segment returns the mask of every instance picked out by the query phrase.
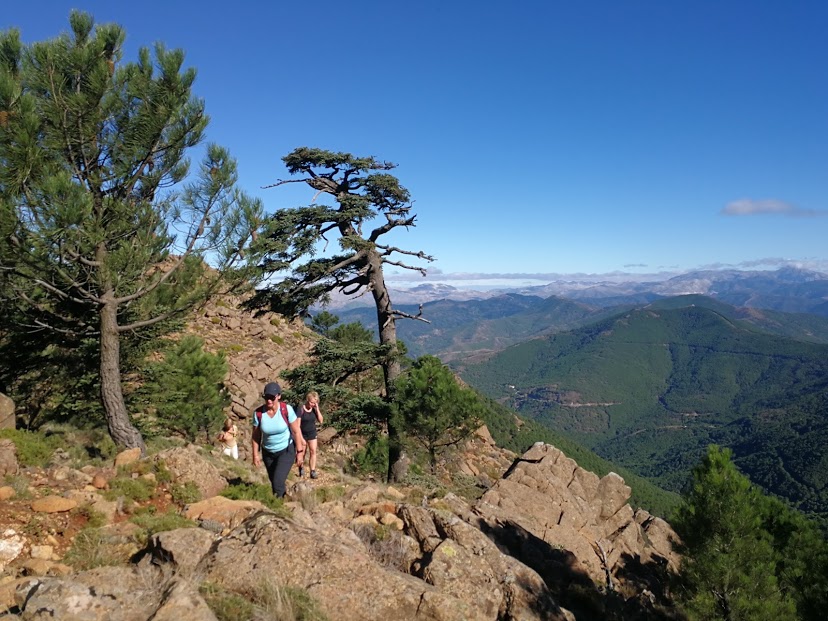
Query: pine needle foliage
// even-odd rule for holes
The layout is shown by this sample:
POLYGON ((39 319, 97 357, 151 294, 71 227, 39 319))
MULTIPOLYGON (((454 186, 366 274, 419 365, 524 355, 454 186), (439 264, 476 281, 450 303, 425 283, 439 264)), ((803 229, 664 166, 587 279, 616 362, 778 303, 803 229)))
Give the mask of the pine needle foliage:
POLYGON ((476 428, 480 426, 483 415, 483 406, 479 397, 471 390, 460 386, 454 375, 437 357, 424 356, 417 359, 410 368, 399 378, 395 395, 395 414, 403 424, 403 428, 408 436, 416 440, 428 452, 432 471, 435 469, 439 453, 449 447, 457 444, 471 435, 476 428))
POLYGON ((181 316, 223 288, 247 281, 243 252, 261 218, 262 206, 236 189, 236 163, 222 146, 207 144, 199 164, 191 169, 190 156, 202 141, 208 122, 204 102, 192 94, 196 71, 184 66, 184 51, 156 44, 153 49, 140 48, 136 62, 123 61, 124 30, 116 24, 96 25, 91 15, 74 10, 69 16, 70 31, 50 40, 23 45, 16 29, 0 33, 0 265, 0 310, 15 323, 10 332, 50 331, 73 341, 91 339, 97 348, 100 397, 109 431, 118 446, 144 448, 144 440, 127 413, 122 385, 121 344, 129 335, 142 333, 181 316))

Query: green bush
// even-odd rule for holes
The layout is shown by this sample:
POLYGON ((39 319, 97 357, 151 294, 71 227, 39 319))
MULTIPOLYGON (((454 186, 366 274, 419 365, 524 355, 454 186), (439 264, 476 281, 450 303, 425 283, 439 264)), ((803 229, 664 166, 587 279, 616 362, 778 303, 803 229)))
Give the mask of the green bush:
POLYGON ((13 429, 2 429, 0 433, 0 438, 11 439, 16 446, 18 463, 25 466, 45 467, 48 463, 55 450, 59 447, 60 443, 58 438, 40 433, 13 429))
POLYGON ((124 546, 114 545, 107 541, 101 530, 97 528, 87 528, 82 530, 75 536, 72 546, 64 557, 64 561, 76 569, 82 571, 104 566, 126 565, 128 561, 131 551, 124 546))
POLYGON ((171 510, 165 513, 157 514, 148 508, 138 511, 135 515, 131 516, 130 521, 138 526, 142 529, 142 535, 140 543, 145 544, 149 537, 156 533, 168 531, 183 528, 193 528, 198 526, 195 522, 184 517, 171 510))
POLYGON ((234 500, 255 500, 260 502, 279 515, 283 517, 290 517, 290 510, 284 506, 283 500, 274 496, 271 487, 265 484, 259 484, 242 482, 228 486, 219 495, 234 500))
POLYGON ((175 484, 170 487, 170 493, 174 502, 181 505, 191 504, 201 500, 201 492, 195 483, 191 481, 181 484, 175 484))
POLYGON ((109 482, 109 489, 104 492, 105 499, 112 501, 122 497, 135 502, 141 502, 149 500, 153 495, 156 487, 154 482, 141 478, 136 478, 116 477, 109 482))
POLYGON ((193 442, 201 435, 205 441, 210 442, 224 420, 224 408, 229 404, 229 396, 222 383, 227 371, 227 364, 223 353, 213 355, 202 350, 203 341, 195 336, 189 335, 182 338, 166 355, 163 361, 149 365, 147 371, 149 379, 142 390, 146 405, 155 407, 157 414, 156 424, 168 431, 185 436, 193 442))
POLYGON ((387 474, 389 454, 388 439, 384 436, 379 436, 369 440, 364 447, 353 454, 348 469, 359 475, 376 474, 383 477, 387 474))
POLYGON ((234 593, 227 591, 216 585, 205 582, 200 585, 200 592, 208 606, 215 615, 219 621, 247 621, 254 619, 255 609, 253 603, 246 598, 234 593))

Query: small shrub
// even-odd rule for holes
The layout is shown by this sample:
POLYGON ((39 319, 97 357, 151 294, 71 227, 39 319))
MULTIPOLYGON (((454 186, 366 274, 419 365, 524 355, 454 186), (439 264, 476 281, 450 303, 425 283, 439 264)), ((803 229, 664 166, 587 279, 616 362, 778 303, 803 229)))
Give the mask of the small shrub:
POLYGON ((98 528, 104 526, 106 523, 106 516, 102 513, 93 509, 91 505, 87 504, 83 504, 72 511, 75 514, 84 517, 86 520, 86 528, 98 528))
POLYGON ((210 318, 210 321, 211 323, 216 325, 221 324, 221 318, 216 316, 214 316, 210 318))
POLYGON ((474 477, 460 473, 455 473, 452 477, 450 491, 470 502, 474 502, 480 498, 486 490, 479 485, 474 477))
POLYGON ((242 482, 237 484, 231 485, 223 490, 219 495, 236 500, 257 500, 282 517, 288 517, 291 515, 289 509, 284 506, 283 500, 274 496, 270 486, 265 484, 248 483, 242 482))
POLYGON ((210 583, 201 583, 200 591, 211 610, 220 621, 328 621, 327 617, 322 611, 317 601, 303 589, 280 586, 268 581, 262 581, 250 592, 242 595, 228 591, 210 583))
POLYGON ((87 528, 82 530, 75 536, 72 546, 64 557, 64 561, 78 570, 82 571, 104 566, 121 565, 127 564, 131 551, 123 546, 112 545, 107 541, 100 530, 96 528, 87 528))
POLYGON ((30 487, 30 481, 25 475, 6 475, 4 478, 4 484, 11 487, 15 492, 15 498, 23 500, 28 499, 32 497, 29 487, 30 487))
POLYGON ((272 342, 278 345, 284 345, 285 341, 283 337, 279 335, 271 335, 270 338, 272 342))
POLYGON ((333 486, 316 488, 316 493, 320 503, 324 503, 343 498, 346 492, 345 486, 341 485, 337 485, 333 486))
POLYGON ((387 473, 388 465, 388 442, 387 437, 380 437, 369 439, 364 448, 358 450, 352 455, 349 470, 361 475, 374 474, 384 477, 387 473))
POLYGON ((270 319, 269 323, 273 326, 277 327, 281 325, 281 321, 278 317, 274 317, 270 319))
POLYGON ((149 538, 155 533, 173 530, 181 528, 192 528, 197 527, 196 523, 178 514, 174 511, 158 514, 154 511, 142 511, 138 512, 130 518, 130 522, 139 526, 143 531, 139 543, 143 546, 149 538))
POLYGON ((116 477, 109 482, 109 489, 104 492, 105 499, 112 501, 116 500, 120 497, 136 502, 141 502, 149 500, 153 495, 155 491, 155 483, 142 478, 134 478, 116 477))
POLYGON ((269 618, 276 619, 280 621, 327 621, 326 615, 322 612, 318 603, 306 590, 297 588, 278 585, 271 581, 262 581, 254 595, 254 600, 257 604, 269 618))
POLYGON ((172 481, 172 474, 167 467, 166 462, 159 460, 155 462, 154 472, 156 476, 156 481, 163 483, 168 483, 172 481))
POLYGON ((382 525, 373 526, 368 524, 361 524, 353 527, 354 531, 363 542, 372 558, 383 566, 405 572, 409 570, 409 558, 408 551, 401 533, 395 529, 382 525))
POLYGON ((23 466, 45 467, 48 463, 54 452, 59 446, 59 438, 45 435, 40 433, 14 429, 2 429, 0 433, 0 438, 11 439, 16 448, 18 462, 23 466))
POLYGON ((219 621, 248 621, 255 618, 254 615, 255 611, 253 603, 247 599, 237 594, 230 592, 210 583, 205 583, 200 584, 200 591, 204 599, 208 606, 215 615, 219 621))
POLYGON ((244 346, 240 344, 231 344, 227 349, 229 352, 234 353, 238 353, 244 351, 244 346))
POLYGON ((170 487, 170 493, 174 502, 181 505, 191 504, 201 500, 201 492, 195 483, 191 481, 181 484, 175 484, 170 487))

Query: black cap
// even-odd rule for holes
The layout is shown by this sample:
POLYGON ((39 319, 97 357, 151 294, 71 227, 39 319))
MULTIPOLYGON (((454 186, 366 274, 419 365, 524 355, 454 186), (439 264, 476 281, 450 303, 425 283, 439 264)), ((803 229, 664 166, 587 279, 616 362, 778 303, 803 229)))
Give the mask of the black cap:
POLYGON ((275 396, 277 395, 281 395, 281 388, 279 384, 275 382, 270 382, 265 385, 263 392, 264 395, 271 395, 275 396))

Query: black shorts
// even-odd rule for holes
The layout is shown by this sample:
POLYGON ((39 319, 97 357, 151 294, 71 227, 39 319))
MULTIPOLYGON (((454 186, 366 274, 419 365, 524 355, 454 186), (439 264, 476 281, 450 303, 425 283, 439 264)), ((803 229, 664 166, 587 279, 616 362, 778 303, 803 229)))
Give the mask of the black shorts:
POLYGON ((313 428, 305 429, 301 429, 302 435, 305 441, 313 440, 317 439, 317 430, 315 426, 313 428))

